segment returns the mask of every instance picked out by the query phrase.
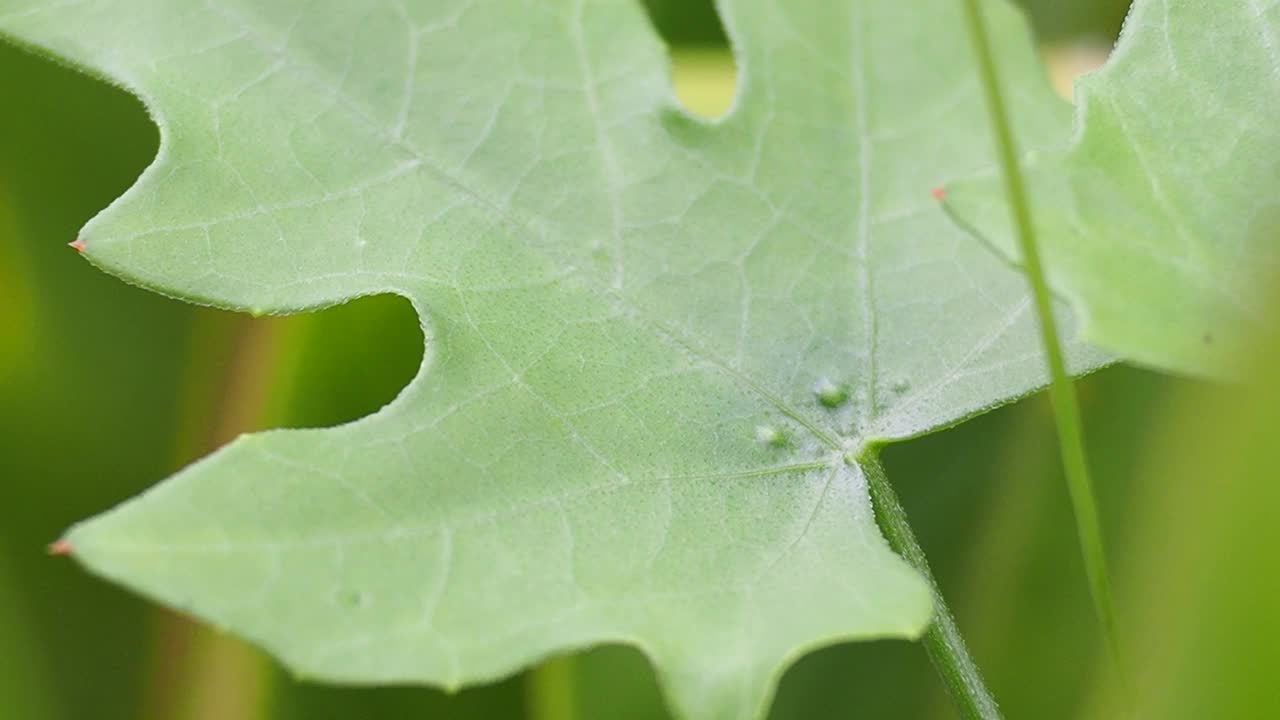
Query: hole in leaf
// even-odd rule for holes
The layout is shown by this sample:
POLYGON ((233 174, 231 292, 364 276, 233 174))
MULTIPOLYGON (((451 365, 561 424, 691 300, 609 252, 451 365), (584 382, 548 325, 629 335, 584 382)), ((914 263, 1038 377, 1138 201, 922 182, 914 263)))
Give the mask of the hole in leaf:
POLYGON ((737 71, 723 26, 711 0, 646 0, 645 5, 656 29, 671 49, 672 84, 677 98, 690 113, 710 119, 723 115, 731 106, 737 86, 737 71))
POLYGON ((687 110, 693 114, 710 119, 719 118, 730 109, 736 92, 737 72, 731 52, 726 48, 691 48, 672 50, 672 81, 676 96, 687 110))
POLYGON ((1111 46, 1093 38, 1065 43, 1044 45, 1041 49, 1041 55, 1045 63, 1049 79, 1054 89, 1065 101, 1074 102, 1074 90, 1075 82, 1079 76, 1099 68, 1106 60, 1110 53, 1111 46))
POLYGON ((728 44, 727 36, 712 0, 643 0, 654 26, 665 41, 672 47, 717 47, 726 48, 728 44))
POLYGON ((1054 44, 1085 39, 1095 39, 1108 44, 1118 35, 1131 3, 1127 0, 1079 0, 1067 3, 1056 0, 1015 0, 1014 4, 1020 7, 1026 14, 1033 31, 1040 42, 1054 44))
POLYGON ((423 336, 418 316, 408 300, 393 294, 363 298, 313 314, 292 317, 295 328, 286 339, 278 365, 278 385, 286 396, 279 399, 285 406, 273 414, 283 425, 317 427, 336 425, 369 415, 391 402, 417 373, 423 358, 423 336))

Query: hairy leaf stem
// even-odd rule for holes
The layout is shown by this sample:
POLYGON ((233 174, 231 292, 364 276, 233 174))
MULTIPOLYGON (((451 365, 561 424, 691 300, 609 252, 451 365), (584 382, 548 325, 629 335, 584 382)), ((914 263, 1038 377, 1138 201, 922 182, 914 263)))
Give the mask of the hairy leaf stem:
POLYGON ((878 523, 891 548, 922 574, 928 583, 933 596, 934 618, 923 640, 928 655, 940 676, 962 720, 998 720, 1001 716, 994 698, 988 690, 930 570, 927 560, 908 522, 906 514, 889 482, 875 450, 870 448, 858 458, 858 463, 866 477, 878 523))
POLYGON ((999 162, 1010 207, 1011 218, 1039 322, 1042 342, 1051 380, 1050 391, 1062 461, 1075 516, 1078 537, 1094 606, 1122 686, 1128 685, 1107 568, 1105 549, 1096 501, 1089 472, 1077 399, 1072 381, 1066 369, 1041 260, 1035 238, 1030 209, 1013 137, 979 0, 961 0, 985 95, 999 162))

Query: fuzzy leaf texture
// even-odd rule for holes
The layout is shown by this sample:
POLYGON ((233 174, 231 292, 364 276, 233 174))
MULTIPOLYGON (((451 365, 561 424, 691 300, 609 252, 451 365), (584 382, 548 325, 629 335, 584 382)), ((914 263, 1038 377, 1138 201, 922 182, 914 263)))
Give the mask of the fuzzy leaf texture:
MULTIPOLYGON (((306 677, 353 683, 423 682, 451 688, 505 676, 547 655, 603 642, 633 643, 650 657, 676 714, 691 718, 744 718, 762 715, 783 668, 812 647, 853 639, 919 636, 930 621, 930 590, 879 535, 858 460, 877 445, 937 430, 1043 385, 1042 361, 1024 279, 947 220, 929 189, 991 165, 983 99, 955 1, 726 0, 721 7, 743 73, 736 107, 716 124, 689 117, 672 98, 666 54, 638 4, 619 0, 436 0, 425 2, 175 0, 0 1, 3 33, 116 81, 142 98, 161 129, 161 153, 135 186, 83 229, 87 258, 129 281, 196 302, 269 313, 306 310, 377 292, 408 297, 422 317, 427 352, 420 373, 393 403, 371 417, 335 429, 274 431, 241 438, 141 497, 71 530, 76 556, 92 570, 255 641, 306 677)), ((1051 138, 1065 132, 1020 17, 995 2, 989 6, 1025 136, 1051 138)), ((1098 363, 1096 352, 1072 345, 1076 368, 1098 363)))
MULTIPOLYGON (((1075 136, 1066 150, 1030 155, 1024 163, 1036 231, 1051 286, 1069 300, 1080 315, 1082 336, 1130 360, 1179 372, 1216 377, 1232 377, 1254 336, 1276 331, 1274 319, 1265 317, 1267 293, 1280 269, 1280 31, 1280 3, 1273 0, 1137 0, 1112 57, 1102 69, 1079 80, 1075 90, 1079 102, 1075 136)), ((993 175, 948 187, 946 203, 957 218, 1010 257, 1018 258, 1000 177, 993 175)), ((1019 137, 1023 148, 1043 147, 1041 139, 1019 137)))

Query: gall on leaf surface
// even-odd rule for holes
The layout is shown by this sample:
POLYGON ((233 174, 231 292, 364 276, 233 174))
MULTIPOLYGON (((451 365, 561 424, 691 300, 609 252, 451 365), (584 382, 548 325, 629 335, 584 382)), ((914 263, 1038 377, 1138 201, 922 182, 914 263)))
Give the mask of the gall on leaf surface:
MULTIPOLYGON (((1029 154, 1023 163, 1033 218, 1049 284, 1078 310, 1082 336, 1128 360, 1181 373, 1222 378, 1234 377, 1255 335, 1275 332, 1277 323, 1264 312, 1280 267, 1280 25, 1280 3, 1270 0, 1137 0, 1109 62, 1077 82, 1076 129, 1066 149, 1029 154)), ((1013 260, 1018 257, 1001 179, 994 172, 947 187, 946 205, 956 218, 1013 260)), ((1046 147, 1043 139, 1019 136, 1022 148, 1046 147)))
MULTIPOLYGON (((299 312, 378 292, 406 296, 421 315, 427 347, 421 371, 393 403, 366 419, 331 429, 273 431, 241 438, 138 498, 70 530, 77 557, 95 572, 252 639, 305 677, 352 683, 423 682, 450 688, 505 676, 547 655, 604 642, 633 643, 650 657, 675 712, 687 718, 748 718, 763 714, 781 671, 810 648, 853 639, 919 636, 931 618, 927 584, 888 548, 876 526, 858 456, 878 444, 928 433, 1030 392, 1045 383, 1033 314, 1022 277, 948 220, 929 189, 989 168, 991 152, 982 97, 955 1, 725 0, 720 7, 742 72, 735 107, 715 124, 690 117, 672 99, 667 56, 638 4, 621 0, 369 2, 0 0, 0 32, 119 83, 142 98, 161 130, 161 152, 136 185, 83 229, 84 255, 121 278, 190 301, 258 312, 299 312)), ((1052 138, 1066 131, 1019 16, 1000 3, 989 3, 999 57, 1020 89, 1013 105, 1026 138, 1052 138)), ((1069 346, 1076 369, 1100 363, 1097 351, 1069 346)))

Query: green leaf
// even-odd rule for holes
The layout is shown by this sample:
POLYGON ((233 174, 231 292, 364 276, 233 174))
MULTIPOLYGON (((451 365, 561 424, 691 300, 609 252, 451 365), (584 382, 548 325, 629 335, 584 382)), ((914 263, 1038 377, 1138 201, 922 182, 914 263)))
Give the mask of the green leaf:
MULTIPOLYGON (((333 429, 272 432, 243 437, 133 502, 72 529, 69 539, 90 569, 256 640, 306 677, 356 683, 426 682, 450 688, 502 677, 545 655, 611 640, 636 645, 650 657, 678 714, 694 718, 749 717, 761 713, 783 668, 808 649, 848 639, 919 636, 930 619, 929 588, 879 536, 857 457, 874 446, 940 429, 1043 385, 1042 365, 1024 280, 953 226, 930 196, 930 188, 989 166, 986 118, 955 2, 733 0, 722 5, 743 74, 735 109, 715 125, 688 116, 673 102, 664 52, 638 5, 620 0, 396 3, 86 2, 64 7, 31 0, 2 0, 0 30, 112 78, 142 96, 163 132, 160 155, 135 186, 83 230, 88 259, 125 279, 183 298, 262 313, 305 310, 372 293, 400 293, 418 309, 427 341, 422 370, 395 401, 369 418, 333 429)), ((1014 105, 1029 138, 1061 133, 1020 17, 995 3, 990 18, 1012 78, 1029 89, 1014 105)), ((1075 367, 1098 364, 1098 354, 1073 345, 1075 367)))
MULTIPOLYGON (((1076 135, 1066 150, 1028 155, 1025 165, 1033 216, 1050 283, 1078 309, 1084 337, 1125 357, 1161 368, 1202 375, 1231 376, 1249 338, 1268 325, 1261 296, 1280 264, 1280 123, 1280 4, 1258 0, 1206 3, 1195 0, 1141 0, 1136 3, 1112 57, 1102 69, 1078 81, 1076 135)), ((1017 254, 999 177, 992 176, 948 187, 946 204, 957 217, 1013 259, 1017 254)), ((1025 133, 1019 138, 1023 147, 1046 147, 1025 133)))

